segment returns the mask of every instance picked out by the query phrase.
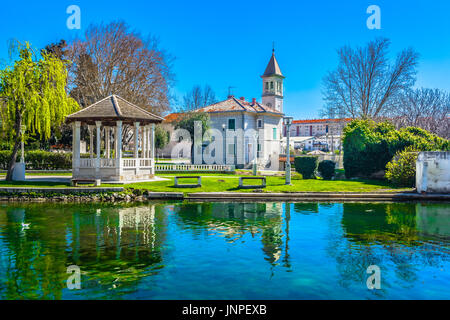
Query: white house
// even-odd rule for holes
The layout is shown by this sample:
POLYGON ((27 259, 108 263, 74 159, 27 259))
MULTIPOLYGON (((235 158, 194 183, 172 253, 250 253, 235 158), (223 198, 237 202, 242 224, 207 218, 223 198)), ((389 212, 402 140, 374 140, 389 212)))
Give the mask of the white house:
MULTIPOLYGON (((207 112, 210 117, 210 128, 220 133, 221 137, 215 137, 209 145, 194 149, 194 163, 199 164, 207 162, 205 154, 213 155, 213 163, 220 164, 233 164, 240 168, 247 168, 251 166, 256 152, 258 165, 260 169, 278 170, 280 147, 282 137, 283 99, 283 85, 284 77, 273 52, 262 78, 262 104, 254 98, 249 102, 243 97, 238 99, 231 95, 225 100, 197 110, 199 112, 207 112)), ((175 119, 174 114, 170 114, 165 119, 175 119)), ((166 154, 171 150, 165 150, 166 154)))

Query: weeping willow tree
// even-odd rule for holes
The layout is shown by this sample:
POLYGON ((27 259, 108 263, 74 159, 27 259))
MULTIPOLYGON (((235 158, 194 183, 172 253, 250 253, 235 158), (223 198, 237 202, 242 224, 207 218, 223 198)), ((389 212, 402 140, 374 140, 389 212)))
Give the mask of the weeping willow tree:
POLYGON ((14 166, 23 135, 38 134, 47 139, 50 138, 52 128, 56 128, 62 124, 66 116, 76 111, 79 107, 75 100, 69 97, 66 92, 67 76, 67 61, 63 61, 50 53, 42 52, 38 56, 28 42, 24 44, 17 42, 12 45, 11 56, 16 52, 17 57, 13 64, 0 71, 0 99, 2 103, 0 111, 3 129, 10 133, 13 137, 14 145, 8 167, 6 181, 12 181, 12 170, 14 166))

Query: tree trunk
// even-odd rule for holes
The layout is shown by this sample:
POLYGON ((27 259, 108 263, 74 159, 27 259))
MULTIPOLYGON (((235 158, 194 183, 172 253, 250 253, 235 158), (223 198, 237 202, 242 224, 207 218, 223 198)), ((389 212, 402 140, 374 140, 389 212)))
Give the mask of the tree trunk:
POLYGON ((22 121, 20 113, 19 112, 18 116, 16 112, 16 121, 15 126, 16 136, 16 140, 14 146, 8 166, 8 169, 6 177, 6 181, 12 181, 12 177, 13 167, 16 162, 18 151, 21 145, 21 125, 22 121))

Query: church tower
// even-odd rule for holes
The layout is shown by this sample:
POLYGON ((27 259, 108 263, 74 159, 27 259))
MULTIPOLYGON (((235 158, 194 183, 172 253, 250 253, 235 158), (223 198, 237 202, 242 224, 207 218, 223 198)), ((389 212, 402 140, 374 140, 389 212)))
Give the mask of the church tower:
POLYGON ((262 104, 272 108, 278 111, 283 112, 283 83, 284 77, 281 71, 277 61, 275 57, 275 51, 273 48, 272 56, 266 68, 264 73, 261 77, 263 80, 263 85, 262 104))

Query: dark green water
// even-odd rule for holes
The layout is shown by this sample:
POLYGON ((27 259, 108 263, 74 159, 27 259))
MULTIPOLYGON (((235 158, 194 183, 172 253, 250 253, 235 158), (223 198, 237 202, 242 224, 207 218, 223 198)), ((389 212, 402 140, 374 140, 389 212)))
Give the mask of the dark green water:
POLYGON ((398 204, 254 203, 150 203, 136 206, 33 204, 0 204, 0 299, 450 299, 450 204, 398 204), (381 290, 369 290, 366 285, 367 269, 372 264, 381 268, 381 290), (76 265, 81 268, 81 290, 68 290, 67 285, 67 266, 76 265))

